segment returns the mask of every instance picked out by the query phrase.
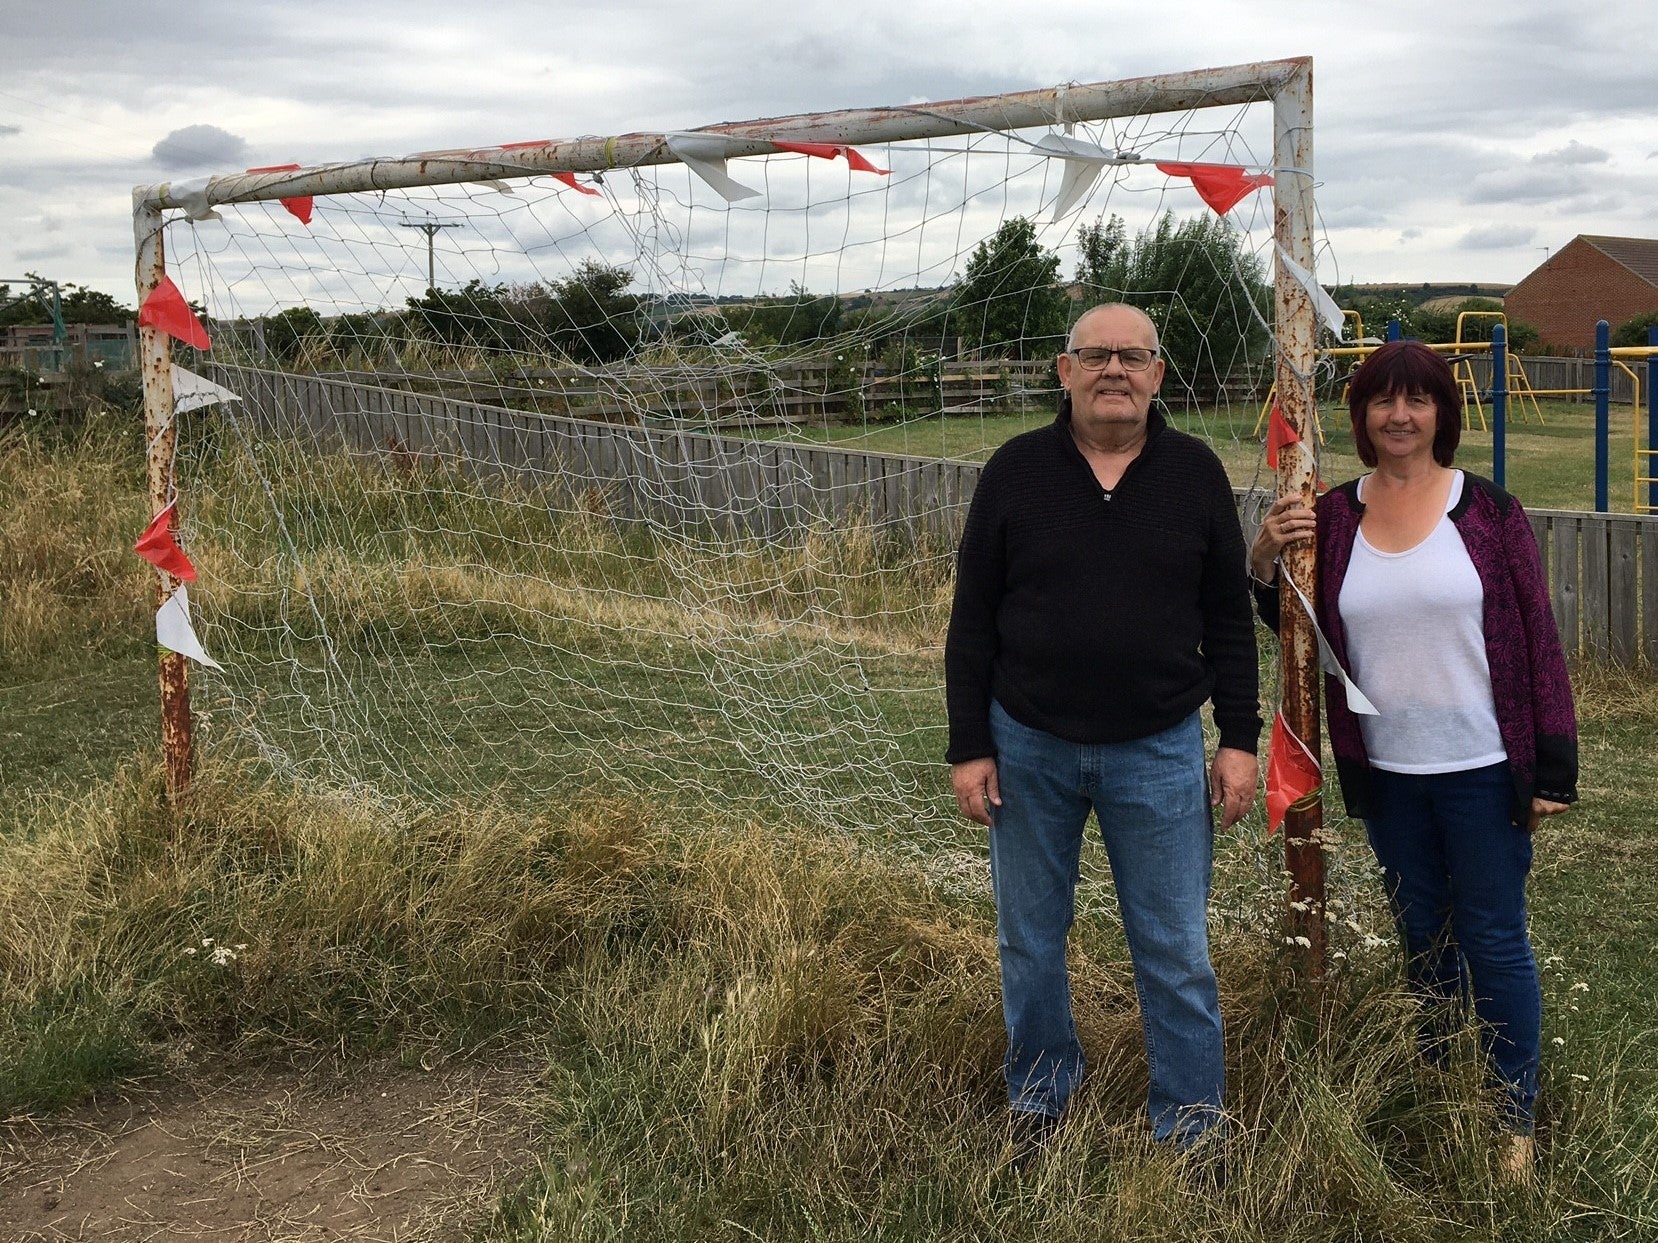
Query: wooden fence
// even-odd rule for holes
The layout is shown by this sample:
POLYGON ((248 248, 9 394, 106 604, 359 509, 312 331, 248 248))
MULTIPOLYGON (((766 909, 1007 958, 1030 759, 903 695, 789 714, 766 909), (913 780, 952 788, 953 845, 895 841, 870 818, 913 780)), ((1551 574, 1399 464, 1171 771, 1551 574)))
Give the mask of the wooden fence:
MULTIPOLYGON (((1527 387, 1544 399, 1580 403, 1592 403, 1595 378, 1595 358, 1525 356, 1522 360, 1527 387)), ((1610 376, 1609 401, 1615 405, 1630 405, 1637 396, 1635 381, 1629 372, 1639 377, 1639 396, 1643 407, 1646 400, 1646 365, 1622 359, 1614 361, 1610 376)), ((1489 391, 1491 384, 1491 363, 1489 355, 1475 353, 1459 366, 1459 376, 1463 365, 1482 395, 1489 391)), ((1523 395, 1512 378, 1510 384, 1510 406, 1523 395)), ((1524 417, 1516 412, 1511 417, 1524 417)))
MULTIPOLYGON (((979 464, 722 436, 665 425, 618 424, 554 416, 313 376, 217 366, 210 373, 243 399, 235 409, 265 433, 378 456, 396 467, 437 461, 484 475, 516 477, 599 506, 618 519, 711 524, 725 534, 769 538, 811 523, 860 521, 916 539, 955 542, 980 472, 979 464)), ((1658 666, 1658 517, 1540 510, 1529 512, 1549 580, 1557 623, 1568 651, 1597 659, 1658 666)), ((1270 497, 1239 491, 1241 514, 1249 534, 1270 497)))
POLYGON ((642 413, 656 418, 686 420, 707 427, 831 423, 864 416, 877 421, 889 412, 987 413, 1053 402, 1057 381, 1052 360, 934 360, 902 370, 874 362, 845 363, 824 356, 814 360, 781 362, 743 361, 696 366, 629 363, 598 369, 577 366, 523 367, 500 373, 472 370, 438 370, 427 372, 329 371, 331 377, 377 387, 588 420, 632 422, 642 413))

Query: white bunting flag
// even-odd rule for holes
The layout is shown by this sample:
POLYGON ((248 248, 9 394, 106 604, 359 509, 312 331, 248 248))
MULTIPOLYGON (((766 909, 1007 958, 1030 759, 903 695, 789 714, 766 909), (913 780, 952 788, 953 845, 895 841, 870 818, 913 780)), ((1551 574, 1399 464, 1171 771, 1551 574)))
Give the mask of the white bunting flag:
POLYGON ((1314 275, 1291 259, 1281 244, 1275 243, 1279 259, 1291 276, 1306 290, 1319 316, 1339 340, 1343 337, 1344 317, 1341 310, 1330 296, 1317 282, 1314 275))
POLYGON ((189 219, 197 221, 222 220, 221 215, 208 205, 207 196, 209 178, 203 177, 184 182, 168 184, 166 194, 183 209, 189 219))
POLYGON ((1293 589, 1314 629, 1320 660, 1320 665, 1324 672, 1338 679, 1344 687, 1348 708, 1356 714, 1369 715, 1381 715, 1337 660, 1327 639, 1318 624, 1311 602, 1285 570, 1280 561, 1280 571, 1283 578, 1293 589))
POLYGON ((1120 162, 1114 154, 1097 145, 1050 132, 1033 144, 1036 151, 1060 158, 1064 165, 1062 182, 1054 210, 1054 221, 1059 220, 1077 205, 1091 189, 1103 169, 1109 164, 1120 162))
POLYGON ((160 646, 215 669, 223 668, 206 653, 195 633, 190 620, 187 588, 181 583, 173 594, 160 607, 156 616, 157 641, 160 646))
POLYGON ((172 374, 175 412, 182 413, 215 403, 241 400, 234 392, 180 366, 175 363, 172 367, 172 374))
POLYGON ((666 136, 667 145, 671 153, 694 173, 729 202, 757 196, 761 192, 735 182, 726 174, 726 161, 729 148, 728 140, 721 136, 701 134, 671 134, 666 136))

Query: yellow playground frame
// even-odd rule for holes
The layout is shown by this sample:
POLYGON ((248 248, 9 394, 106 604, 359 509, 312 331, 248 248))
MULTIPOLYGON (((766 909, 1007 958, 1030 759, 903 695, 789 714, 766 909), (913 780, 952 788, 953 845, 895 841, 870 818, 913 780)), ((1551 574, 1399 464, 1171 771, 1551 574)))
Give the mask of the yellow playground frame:
MULTIPOLYGON (((1658 513, 1658 507, 1647 501, 1651 489, 1642 487, 1658 482, 1658 443, 1643 446, 1641 375, 1624 359, 1643 360, 1658 356, 1658 347, 1616 347, 1609 351, 1611 365, 1630 377, 1632 393, 1634 513, 1658 513), (1653 464, 1643 470, 1643 459, 1653 464)), ((1501 311, 1463 311, 1458 314, 1455 339, 1448 343, 1423 343, 1433 350, 1451 355, 1450 362, 1464 401, 1464 426, 1471 430, 1476 417, 1481 431, 1489 431, 1481 391, 1473 372, 1472 356, 1491 349, 1490 341, 1464 340, 1464 324, 1471 319, 1498 320, 1507 332, 1507 315, 1501 311)), ((1507 354, 1508 393, 1523 420, 1527 404, 1539 425, 1547 424, 1537 398, 1592 396, 1593 388, 1536 389, 1532 386, 1521 355, 1511 348, 1507 354)), ((1323 357, 1351 357, 1361 362, 1384 342, 1366 337, 1362 315, 1354 310, 1343 310, 1344 324, 1352 322, 1354 344, 1325 347, 1318 352, 1323 357)), ((1274 385, 1268 392, 1253 429, 1253 436, 1260 436, 1278 394, 1274 385)), ((1325 442, 1316 402, 1312 409, 1313 430, 1320 446, 1325 442)))
MULTIPOLYGON (((1489 430, 1484 410, 1482 393, 1473 373, 1472 355, 1490 351, 1490 341, 1464 340, 1464 323, 1470 319, 1496 319, 1507 330, 1506 313, 1499 311, 1463 311, 1458 314, 1455 339, 1448 343, 1425 343, 1430 350, 1451 355, 1450 362, 1464 401, 1465 427, 1471 429, 1476 418, 1482 431, 1489 430)), ((1515 401, 1515 409, 1525 418, 1525 404, 1529 402, 1532 415, 1540 425, 1546 422, 1537 400, 1537 396, 1584 392, 1589 390, 1537 390, 1532 387, 1521 354, 1511 349, 1507 351, 1508 392, 1515 401)), ((1353 357, 1360 363, 1384 342, 1366 338, 1362 315, 1354 310, 1343 310, 1344 320, 1354 323, 1354 344, 1325 347, 1318 352, 1324 357, 1353 357)), ((1259 435, 1276 398, 1275 386, 1268 394, 1255 425, 1253 435, 1259 435)), ((1314 423, 1319 442, 1323 442, 1322 429, 1315 412, 1314 423)))

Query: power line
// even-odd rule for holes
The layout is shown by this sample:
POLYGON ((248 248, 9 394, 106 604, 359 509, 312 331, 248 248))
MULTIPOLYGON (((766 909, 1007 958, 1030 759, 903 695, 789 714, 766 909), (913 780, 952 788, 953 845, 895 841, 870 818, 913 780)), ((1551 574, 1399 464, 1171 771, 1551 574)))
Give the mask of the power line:
POLYGON ((402 222, 399 227, 418 229, 426 233, 428 253, 428 291, 435 291, 435 277, 433 244, 436 233, 441 229, 462 227, 460 222, 441 222, 429 221, 420 223, 402 222))

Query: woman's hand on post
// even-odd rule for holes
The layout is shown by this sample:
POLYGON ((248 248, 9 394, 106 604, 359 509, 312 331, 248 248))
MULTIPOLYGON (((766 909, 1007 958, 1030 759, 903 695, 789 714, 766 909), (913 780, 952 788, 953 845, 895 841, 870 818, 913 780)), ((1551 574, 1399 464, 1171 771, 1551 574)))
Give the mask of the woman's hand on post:
POLYGON ((951 768, 951 780, 958 808, 964 816, 987 827, 992 826, 992 807, 999 807, 1002 802, 999 790, 997 763, 992 756, 956 763, 951 768))
POLYGON ((1249 552, 1249 567, 1252 577, 1263 583, 1272 581, 1274 563, 1285 546, 1313 537, 1315 530, 1315 516, 1295 495, 1277 499, 1264 516, 1249 552))

